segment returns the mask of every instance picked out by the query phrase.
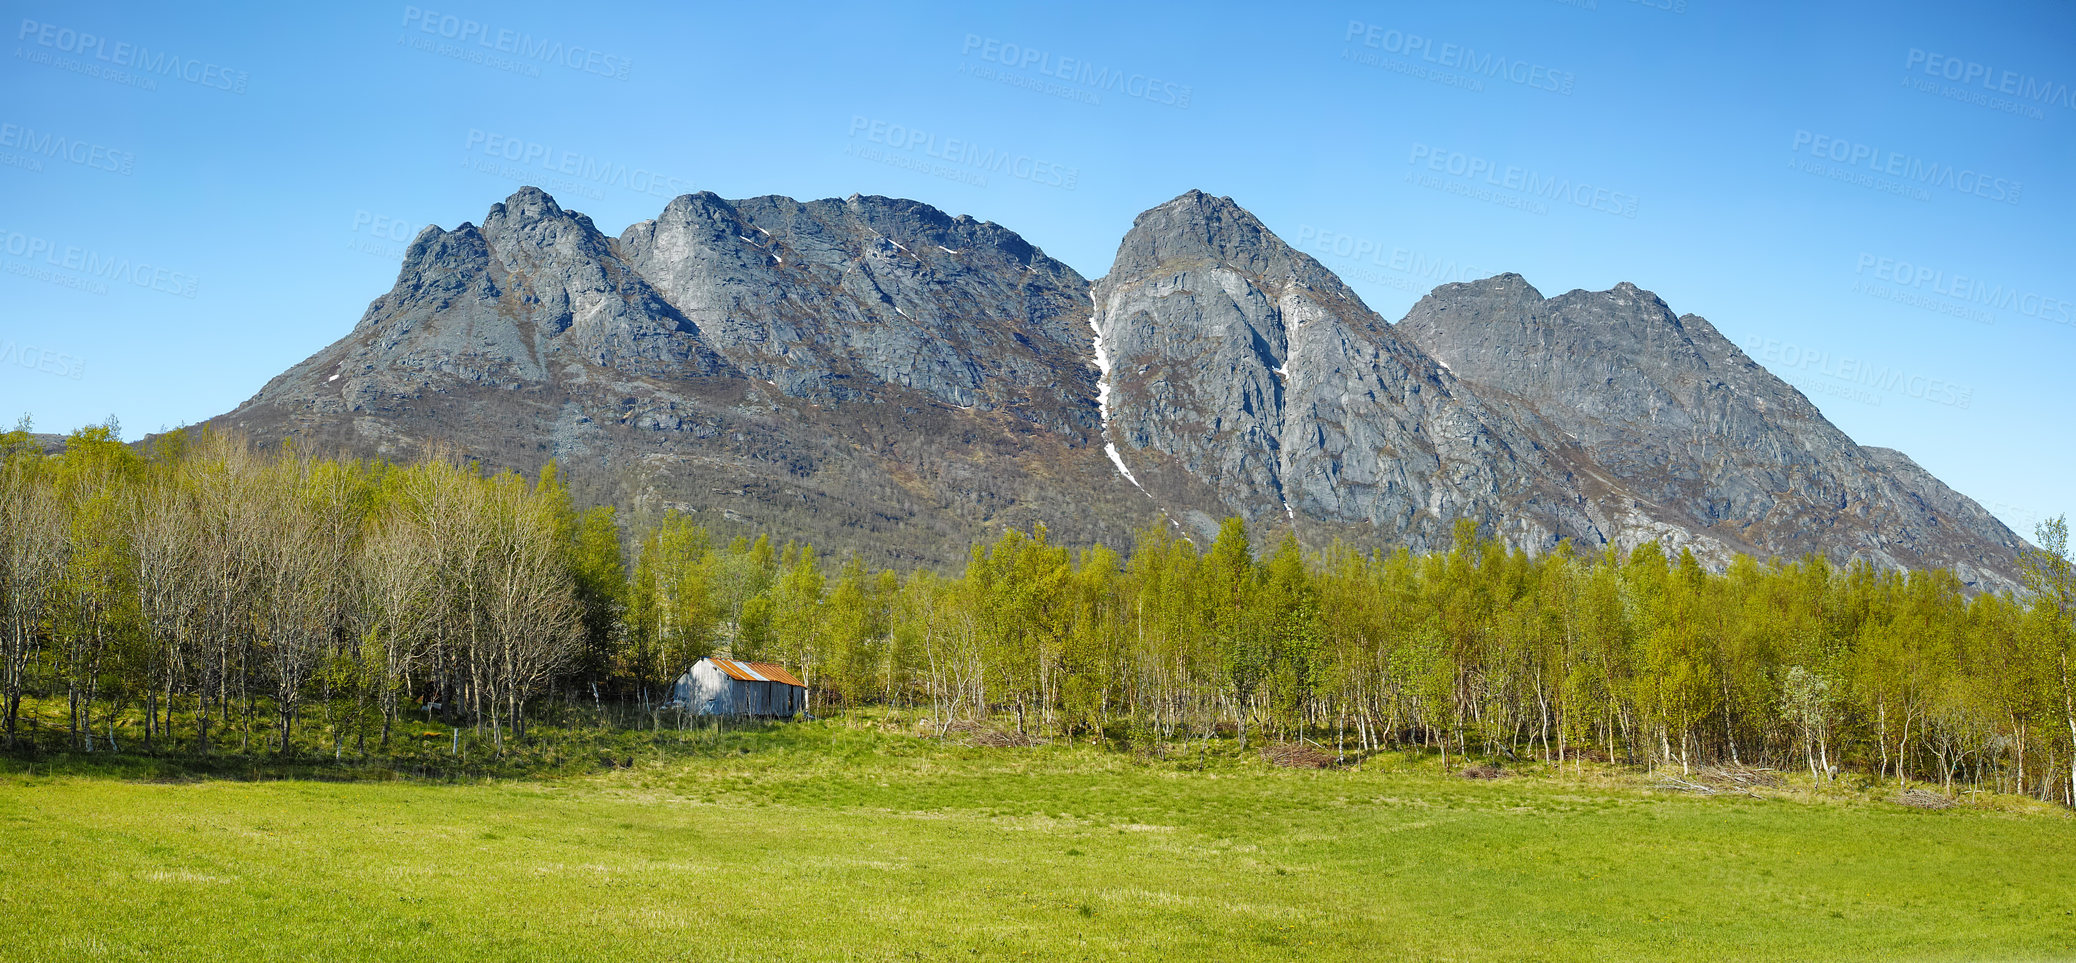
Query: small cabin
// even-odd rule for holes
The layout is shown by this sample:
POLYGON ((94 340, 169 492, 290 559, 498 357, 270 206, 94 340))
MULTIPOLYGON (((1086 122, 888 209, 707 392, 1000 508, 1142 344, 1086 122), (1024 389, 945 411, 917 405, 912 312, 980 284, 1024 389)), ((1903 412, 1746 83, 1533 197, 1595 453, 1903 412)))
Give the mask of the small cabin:
POLYGON ((807 689, 805 683, 784 668, 775 664, 710 657, 701 660, 677 680, 671 692, 670 705, 700 716, 765 717, 789 718, 807 711, 807 689))

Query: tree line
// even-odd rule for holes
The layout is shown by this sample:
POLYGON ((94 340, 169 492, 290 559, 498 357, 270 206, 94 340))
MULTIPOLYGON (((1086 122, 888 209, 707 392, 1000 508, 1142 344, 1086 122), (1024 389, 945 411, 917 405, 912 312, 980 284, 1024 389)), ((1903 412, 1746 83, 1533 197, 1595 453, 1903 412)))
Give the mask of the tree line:
POLYGON ((7 744, 188 752, 291 751, 301 743, 379 755, 412 711, 475 727, 492 745, 537 738, 535 719, 631 704, 654 720, 666 687, 695 660, 713 652, 786 664, 808 682, 816 712, 888 705, 944 733, 959 725, 1000 726, 1026 736, 1098 741, 1166 755, 1199 740, 1309 741, 1343 755, 1413 747, 1441 754, 1643 764, 1805 767, 1819 781, 1850 769, 1885 778, 2016 792, 2076 805, 2076 579, 2062 519, 2043 525, 2025 559, 2024 594, 1971 594, 1951 573, 1739 557, 1721 573, 1651 543, 1633 549, 1510 551, 1461 521, 1451 550, 1429 554, 1304 548, 1290 535, 1259 546, 1236 518, 1206 547, 1154 526, 1124 554, 1100 544, 1077 552, 1049 543, 1043 527, 974 546, 963 572, 875 570, 764 536, 718 542, 691 516, 668 514, 630 524, 609 506, 578 508, 551 464, 537 479, 484 471, 444 453, 407 464, 332 460, 289 446, 270 454, 216 433, 168 433, 140 452, 103 426, 76 431, 57 455, 31 445, 24 428, 0 437, 0 687, 7 744), (62 711, 63 723, 38 734, 23 725, 25 697, 62 711))

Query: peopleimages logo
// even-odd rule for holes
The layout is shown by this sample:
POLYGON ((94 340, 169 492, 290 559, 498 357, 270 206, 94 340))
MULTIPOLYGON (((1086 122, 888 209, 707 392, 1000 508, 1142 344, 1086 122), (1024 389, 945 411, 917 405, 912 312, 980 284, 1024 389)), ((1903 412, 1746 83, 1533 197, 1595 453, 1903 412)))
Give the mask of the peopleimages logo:
POLYGON ((1932 161, 1899 151, 1883 150, 1873 145, 1798 129, 1793 136, 1792 151, 1799 156, 1790 163, 1808 172, 1926 200, 1914 187, 1940 188, 2008 204, 2017 204, 2023 196, 2024 183, 1932 161), (1835 169, 1816 161, 1834 161, 1844 166, 1835 169), (1804 155, 1811 160, 1797 163, 1804 155), (1881 177, 1897 179, 1884 182, 1881 177))
POLYGON ((352 224, 352 235, 347 242, 347 248, 392 261, 401 257, 422 228, 413 228, 412 223, 403 218, 378 215, 363 208, 354 213, 352 224))
MULTIPOLYGON (((463 45, 464 49, 471 46, 479 54, 506 54, 521 59, 562 66, 574 70, 622 81, 630 79, 631 59, 621 56, 507 29, 495 28, 473 20, 406 5, 403 12, 403 27, 463 45)), ((485 61, 494 67, 499 65, 495 57, 485 61)), ((463 55, 460 59, 477 59, 463 55)))
POLYGON ((30 345, 20 345, 12 340, 0 342, 0 365, 10 365, 55 376, 78 380, 82 379, 84 368, 83 361, 75 356, 30 345))
MULTIPOLYGON (((188 298, 197 297, 197 279, 191 275, 123 257, 111 257, 81 247, 58 244, 48 239, 0 228, 0 251, 29 263, 23 267, 49 267, 72 273, 82 278, 129 284, 137 287, 188 298)), ((88 290, 94 290, 86 285, 66 284, 88 290)), ((64 281, 44 277, 58 284, 64 281)), ((8 273, 25 273, 11 269, 8 273)))
POLYGON ((1351 19, 1343 40, 1398 56, 1415 58, 1429 64, 1495 80, 1566 95, 1573 92, 1575 74, 1536 63, 1478 50, 1467 45, 1450 42, 1439 42, 1432 38, 1351 19))
POLYGON ((1490 273, 1465 263, 1443 258, 1436 258, 1400 247, 1388 247, 1371 239, 1343 233, 1322 230, 1310 225, 1300 225, 1294 236, 1293 247, 1316 255, 1369 264, 1442 282, 1459 281, 1486 276, 1490 273))
POLYGON ((467 152, 519 163, 519 167, 475 163, 473 158, 465 158, 464 165, 485 173, 523 181, 542 181, 559 189, 575 188, 593 199, 603 199, 602 185, 619 188, 667 200, 692 191, 691 182, 679 178, 607 160, 580 152, 556 149, 549 145, 482 129, 470 128, 464 145, 467 152), (541 174, 560 175, 554 178, 541 178, 541 174))
POLYGON ((41 160, 46 159, 124 175, 133 173, 135 157, 133 153, 61 134, 38 130, 13 123, 0 123, 0 164, 42 171, 41 160))
POLYGON ((1408 163, 1420 169, 1446 174, 1474 184, 1482 184, 1528 198, 1538 198, 1632 219, 1637 216, 1639 202, 1637 196, 1513 165, 1502 165, 1481 156, 1414 143, 1408 163))
POLYGON ((1754 337, 1743 345, 1747 354, 1777 374, 1786 368, 1808 371, 1842 383, 1963 409, 1970 408, 1973 391, 1971 387, 1891 367, 1775 339, 1754 337))
POLYGON ((1906 55, 1905 69, 1984 90, 2051 107, 2076 109, 2076 94, 2068 84, 2047 80, 2007 69, 2001 70, 1982 63, 1911 47, 1906 55))
MULTIPOLYGON (((57 52, 91 58, 91 64, 52 59, 42 59, 50 65, 136 86, 139 78, 101 67, 121 68, 141 74, 177 79, 200 86, 241 94, 245 93, 249 77, 248 73, 203 60, 185 57, 126 41, 114 41, 104 36, 25 18, 21 22, 17 38, 57 52)), ((16 59, 26 59, 18 47, 16 59)))
MULTIPOLYGON (((895 151, 908 152, 986 174, 1002 174, 1042 185, 1072 191, 1078 184, 1079 169, 1015 151, 986 147, 963 138, 945 137, 921 129, 854 115, 848 134, 854 140, 860 138, 895 151)), ((886 158, 861 155, 870 160, 887 162, 886 158)), ((975 186, 987 186, 983 179, 977 182, 975 186)))
MULTIPOLYGON (((966 33, 961 54, 1008 68, 1033 73, 1067 85, 1055 91, 1049 86, 1032 88, 1039 91, 1089 103, 1100 103, 1099 93, 1116 93, 1161 105, 1184 109, 1189 108, 1193 87, 1132 71, 1094 64, 1085 59, 1056 55, 1050 51, 966 33)), ((1011 84, 1010 78, 976 74, 983 77, 1011 84)))
MULTIPOLYGON (((1872 278, 1915 291, 1943 297, 1954 302, 2014 313, 2024 317, 2064 325, 2072 325, 2072 305, 2070 301, 1983 280, 1902 259, 1861 252, 1856 262, 1855 275, 1872 278)), ((1887 294, 1893 300, 1915 304, 1896 294, 1887 294)), ((1972 320, 1989 320, 1962 313, 1956 313, 1972 320)))
POLYGON ((406 243, 414 239, 421 228, 415 228, 405 219, 374 214, 364 209, 356 210, 353 220, 353 230, 357 233, 367 233, 379 238, 406 243))
POLYGON ((1348 263, 1334 269, 1343 280, 1360 280, 1414 293, 1424 293, 1440 284, 1466 281, 1494 273, 1454 259, 1436 257, 1401 247, 1383 245, 1372 239, 1300 225, 1291 246, 1319 257, 1331 257, 1348 263), (1370 265, 1386 270, 1370 270, 1370 265))

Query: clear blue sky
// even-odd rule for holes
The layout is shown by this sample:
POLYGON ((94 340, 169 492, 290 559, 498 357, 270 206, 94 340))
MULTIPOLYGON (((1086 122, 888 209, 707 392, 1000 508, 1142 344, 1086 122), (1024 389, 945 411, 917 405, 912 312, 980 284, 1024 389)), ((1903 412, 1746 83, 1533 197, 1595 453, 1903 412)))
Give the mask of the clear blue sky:
POLYGON ((1724 0, 1518 0, 1478 4, 1236 5, 1040 4, 1009 9, 821 10, 815 4, 426 3, 217 5, 6 3, 0 104, 0 410, 58 432, 117 414, 128 437, 225 412, 287 366, 341 336, 393 281, 403 244, 420 226, 475 221, 520 183, 537 183, 614 234, 682 193, 907 196, 1006 225, 1092 278, 1102 275, 1134 214, 1192 187, 1229 195, 1336 270, 1389 319, 1437 282, 1513 270, 1549 294, 1630 280, 1703 317, 1805 392, 1859 442, 1900 448, 2027 535, 2038 517, 2076 509, 2076 423, 2068 379, 2076 316, 2076 3, 1768 5, 1724 0))

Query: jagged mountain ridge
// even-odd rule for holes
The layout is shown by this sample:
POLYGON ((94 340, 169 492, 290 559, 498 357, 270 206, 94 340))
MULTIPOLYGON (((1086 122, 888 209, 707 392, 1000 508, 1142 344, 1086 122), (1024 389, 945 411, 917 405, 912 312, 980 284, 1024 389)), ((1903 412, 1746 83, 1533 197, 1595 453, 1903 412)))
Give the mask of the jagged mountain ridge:
POLYGON ((720 535, 765 528, 887 560, 937 562, 990 526, 1050 524, 1063 540, 1124 542, 1129 488, 1096 452, 1095 376, 1074 355, 1085 343, 1086 280, 1003 229, 905 201, 868 197, 802 204, 781 198, 732 202, 694 194, 615 240, 530 187, 492 208, 482 227, 426 228, 411 244, 394 288, 373 303, 350 335, 279 375, 244 405, 211 422, 264 439, 299 436, 349 453, 401 457, 442 442, 490 465, 532 471, 553 457, 588 494, 636 510, 698 511, 720 535), (968 349, 949 359, 932 347, 964 338, 968 349), (718 249, 718 226, 734 231, 735 250, 718 249), (990 265, 977 273, 959 257, 990 265))
MULTIPOLYGON (((1447 546, 1454 519, 1469 516, 1520 544, 1546 546, 1565 536, 1598 543, 1603 537, 1566 492, 1562 474, 1514 420, 1486 405, 1368 308, 1326 268, 1282 242, 1232 201, 1192 192, 1141 215, 1127 235, 1111 272, 1095 285, 1096 323, 1111 369, 1110 439, 1138 480, 1163 502, 1210 500, 1218 511, 1272 524, 1278 515, 1305 535, 1363 539, 1365 529, 1381 528, 1419 549, 1447 546)), ((1216 521, 1198 509, 1192 527, 1210 530, 1216 521)))
POLYGON ((1207 536, 1227 514, 1294 531, 1308 544, 1440 547, 1459 516, 1535 551, 1562 540, 1627 548, 1654 538, 1720 565, 1733 553, 1862 557, 1890 567, 1950 566, 1980 588, 2010 587, 2018 539, 1899 453, 1857 447, 1801 397, 1692 315, 1678 316, 1634 285, 1545 299, 1514 274, 1437 289, 1396 326, 1231 200, 1192 191, 1138 216, 1106 277, 1092 283, 1006 228, 907 200, 683 197, 613 238, 532 187, 493 207, 481 226, 429 227, 411 243, 393 290, 374 301, 351 334, 284 373, 216 424, 263 438, 303 437, 356 454, 408 455, 441 441, 493 465, 532 470, 554 457, 588 492, 632 509, 694 511, 721 535, 762 528, 887 560, 955 563, 971 540, 1042 522, 1064 543, 1122 542, 1149 523, 1207 536))
POLYGON ((1999 584, 2023 543, 1993 518, 1896 451, 1860 447, 1828 421, 1806 397, 1751 359, 1698 314, 1675 315, 1659 297, 1625 282, 1606 292, 1575 290, 1547 300, 1518 275, 1506 274, 1480 281, 1442 286, 1416 304, 1398 327, 1411 341, 1448 366, 1485 398, 1514 402, 1557 430, 1611 477, 1627 504, 1602 506, 1634 519, 1620 528, 1681 530, 1721 561, 1728 552, 1798 556, 1809 552, 1864 558, 1890 568, 1948 567, 1973 584, 1999 584))

